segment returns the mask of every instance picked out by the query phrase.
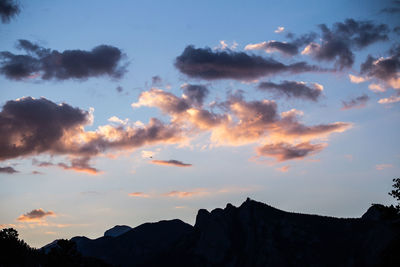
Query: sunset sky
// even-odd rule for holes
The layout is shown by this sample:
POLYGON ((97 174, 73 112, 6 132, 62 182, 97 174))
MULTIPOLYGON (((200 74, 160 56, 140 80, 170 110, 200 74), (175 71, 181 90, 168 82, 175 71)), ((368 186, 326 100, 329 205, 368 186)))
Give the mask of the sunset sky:
POLYGON ((238 206, 248 197, 284 210, 341 217, 360 217, 372 203, 395 204, 388 193, 400 170, 400 1, 369 0, 305 1, 107 1, 99 0, 75 1, 27 0, 11 1, 0 0, 0 227, 15 227, 28 245, 40 247, 56 239, 84 235, 94 239, 115 225, 125 224, 133 227, 146 222, 178 218, 193 225, 198 208, 213 209, 231 203, 238 206))

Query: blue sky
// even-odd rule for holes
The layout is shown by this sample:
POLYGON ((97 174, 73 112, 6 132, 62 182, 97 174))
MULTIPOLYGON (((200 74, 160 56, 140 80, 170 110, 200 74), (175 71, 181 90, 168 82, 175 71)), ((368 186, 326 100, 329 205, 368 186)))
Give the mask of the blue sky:
POLYGON ((95 238, 116 224, 138 225, 144 222, 178 218, 193 224, 198 209, 224 207, 228 202, 237 205, 249 197, 285 210, 343 217, 359 217, 373 203, 393 204, 387 193, 399 171, 400 72, 398 51, 399 39, 399 3, 395 1, 115 1, 56 1, 27 1, 19 0, 19 13, 0 24, 0 77, 1 133, 5 136, 0 146, 0 224, 4 227, 15 227, 28 244, 39 247, 55 239, 84 235, 95 238), (17 55, 26 55, 37 60, 31 73, 7 72, 16 61, 19 67, 27 67, 29 61, 17 59, 17 55), (45 58, 28 49, 18 49, 20 39, 45 51, 45 58), (76 56, 70 65, 57 65, 69 56, 65 51, 72 51, 76 56), (357 28, 349 36, 337 29, 340 25, 348 30, 355 24, 357 28), (87 67, 88 73, 77 76, 79 63, 87 67), (340 59, 348 59, 349 52, 355 61, 340 65, 340 59), (296 52, 289 54, 282 48, 295 45, 296 52), (149 130, 153 123, 159 132, 155 138, 149 130), (323 35, 320 24, 325 24, 331 35, 323 35), (298 38, 314 33, 308 40, 301 43, 298 38), (103 70, 99 66, 99 57, 107 63, 103 70), (119 55, 114 61, 108 58, 113 51, 119 55), (54 60, 48 68, 43 58, 54 60), (293 67, 300 62, 305 63, 298 70, 293 67), (266 67, 253 64, 260 59, 266 67), (93 48, 105 45, 97 54, 93 48), (390 61, 398 65, 383 65, 390 61))

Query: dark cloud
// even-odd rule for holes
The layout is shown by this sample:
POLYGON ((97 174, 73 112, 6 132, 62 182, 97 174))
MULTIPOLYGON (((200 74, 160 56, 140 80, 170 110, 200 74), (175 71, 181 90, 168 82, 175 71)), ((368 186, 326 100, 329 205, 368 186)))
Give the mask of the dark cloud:
POLYGON ((400 45, 395 45, 389 52, 389 57, 384 58, 382 57, 378 59, 370 55, 367 58, 365 62, 361 64, 361 74, 365 74, 370 77, 373 77, 386 82, 389 82, 394 79, 399 79, 398 74, 400 70, 400 45))
POLYGON ((58 105, 44 98, 36 99, 29 97, 16 100, 7 101, 0 113, 0 148, 0 160, 40 153, 48 151, 58 151, 63 149, 60 143, 63 135, 89 121, 89 113, 72 107, 65 103, 58 105))
POLYGON ((176 160, 166 160, 168 161, 162 160, 152 160, 151 163, 159 165, 167 165, 181 167, 190 167, 193 165, 191 164, 183 163, 183 162, 176 160))
POLYGON ((151 118, 148 124, 136 127, 120 125, 116 126, 106 125, 94 131, 86 132, 83 127, 93 120, 91 113, 70 106, 65 103, 58 105, 44 98, 38 99, 28 97, 17 100, 6 102, 0 114, 0 161, 18 157, 28 156, 46 153, 52 155, 67 155, 71 157, 69 165, 62 163, 56 165, 65 169, 85 170, 93 173, 98 171, 88 165, 90 158, 108 150, 119 149, 131 149, 160 142, 169 143, 175 143, 182 140, 182 129, 173 124, 165 124, 156 118, 151 118))
POLYGON ((369 45, 379 41, 384 41, 388 40, 389 27, 385 24, 379 24, 375 25, 372 21, 357 21, 352 19, 348 19, 343 23, 341 22, 335 23, 331 29, 324 24, 319 25, 322 32, 322 40, 321 44, 311 43, 303 50, 302 54, 310 54, 318 60, 330 61, 334 61, 336 66, 341 69, 352 66, 354 62, 354 56, 353 49, 361 49, 369 45))
POLYGON ((121 86, 117 86, 116 89, 117 92, 119 93, 123 92, 123 87, 121 86))
POLYGON ((271 82, 263 82, 258 85, 258 88, 262 90, 270 91, 279 95, 284 95, 290 98, 301 98, 314 101, 317 101, 322 94, 323 87, 320 85, 315 83, 310 86, 306 85, 307 84, 303 82, 291 81, 284 81, 279 84, 271 82))
POLYGON ((152 84, 153 86, 157 86, 161 85, 162 81, 161 77, 157 75, 155 76, 153 76, 152 79, 152 84))
POLYGON ((182 88, 183 91, 185 96, 190 103, 196 106, 201 107, 203 104, 204 100, 207 96, 209 92, 209 91, 206 86, 202 85, 199 85, 185 84, 182 88))
POLYGON ((0 167, 0 173, 4 173, 11 174, 17 173, 19 172, 12 167, 8 167, 10 166, 6 167, 0 167))
POLYGON ((393 28, 393 32, 398 33, 396 34, 400 34, 400 26, 395 26, 397 27, 393 28))
POLYGON ((13 0, 0 0, 0 16, 3 23, 7 23, 15 16, 20 12, 20 8, 17 2, 13 0))
POLYGON ((0 72, 9 79, 18 80, 40 76, 44 80, 55 80, 78 79, 83 80, 92 77, 107 75, 114 78, 120 78, 126 71, 126 65, 121 65, 124 56, 120 49, 112 46, 104 45, 97 46, 90 51, 76 50, 67 50, 60 52, 41 47, 26 40, 19 40, 17 48, 24 50, 27 54, 23 55, 19 54, 18 55, 7 51, 0 52, 0 72))
POLYGON ((20 221, 40 221, 46 217, 47 216, 55 216, 55 213, 52 211, 47 211, 47 212, 40 208, 39 209, 35 209, 18 217, 17 220, 20 221))
POLYGON ((214 51, 209 48, 196 48, 193 46, 187 46, 181 55, 176 58, 175 67, 181 72, 193 78, 201 78, 206 80, 227 79, 247 80, 259 78, 265 76, 286 72, 295 73, 313 71, 321 71, 317 66, 309 65, 304 62, 300 62, 289 65, 286 65, 271 58, 265 58, 254 55, 249 55, 243 52, 235 52, 230 50, 214 51))
POLYGON ((257 149, 258 154, 262 156, 266 156, 273 157, 280 162, 288 160, 297 159, 302 159, 307 156, 314 154, 322 150, 326 146, 323 144, 312 144, 308 142, 301 143, 296 145, 292 145, 288 143, 281 142, 276 144, 268 144, 261 147, 257 149))
POLYGON ((362 95, 357 97, 353 99, 351 99, 347 101, 342 101, 343 105, 342 110, 346 110, 356 108, 360 108, 365 107, 366 104, 369 99, 369 96, 365 94, 362 95))

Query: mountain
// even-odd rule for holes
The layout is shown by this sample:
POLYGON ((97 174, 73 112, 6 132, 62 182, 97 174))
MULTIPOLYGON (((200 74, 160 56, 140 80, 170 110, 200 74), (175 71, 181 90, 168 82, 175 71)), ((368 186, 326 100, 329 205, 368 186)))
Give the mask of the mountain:
POLYGON ((394 209, 380 205, 374 205, 360 218, 346 219, 286 212, 256 201, 247 199, 239 208, 229 204, 223 209, 218 208, 210 212, 203 209, 199 210, 194 227, 179 220, 164 221, 143 224, 118 236, 106 236, 92 240, 85 237, 75 237, 70 240, 77 243, 77 249, 82 255, 100 259, 111 264, 123 266, 280 266, 400 266, 400 220, 394 209))
POLYGON ((156 257, 171 248, 178 240, 192 232, 193 227, 190 225, 176 219, 168 221, 162 221, 155 223, 146 223, 130 230, 121 235, 115 237, 105 236, 92 240, 85 237, 75 237, 70 240, 76 243, 78 251, 84 256, 94 258, 100 259, 112 264, 126 266, 134 266, 151 261, 153 257, 156 257))
POLYGON ((110 229, 106 231, 105 230, 104 236, 115 237, 119 236, 123 234, 132 229, 131 227, 124 225, 117 225, 110 229))

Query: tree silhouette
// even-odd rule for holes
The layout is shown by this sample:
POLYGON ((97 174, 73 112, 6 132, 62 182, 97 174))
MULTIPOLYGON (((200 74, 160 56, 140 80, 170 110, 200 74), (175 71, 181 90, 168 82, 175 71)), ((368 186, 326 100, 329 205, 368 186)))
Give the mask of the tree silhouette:
POLYGON ((394 188, 391 192, 387 193, 390 195, 398 201, 398 204, 396 206, 397 211, 400 212, 400 178, 395 178, 394 180, 393 178, 394 185, 393 183, 393 188, 394 188))

